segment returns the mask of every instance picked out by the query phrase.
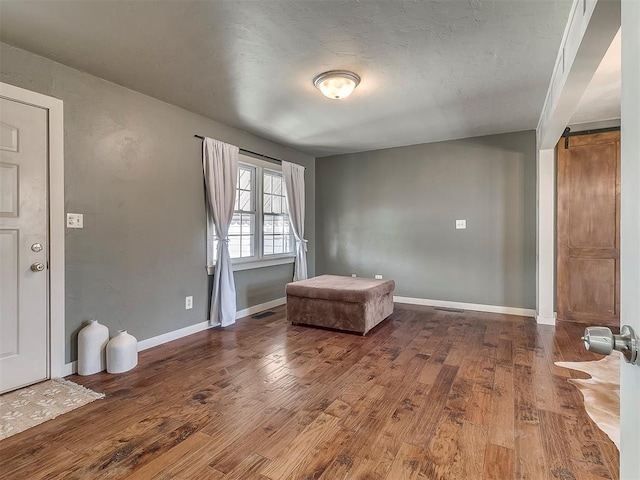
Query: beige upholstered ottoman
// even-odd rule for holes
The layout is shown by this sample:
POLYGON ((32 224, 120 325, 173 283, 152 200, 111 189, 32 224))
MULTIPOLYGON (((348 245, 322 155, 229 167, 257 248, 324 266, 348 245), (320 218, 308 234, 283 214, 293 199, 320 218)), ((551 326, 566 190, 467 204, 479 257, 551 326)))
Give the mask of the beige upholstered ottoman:
POLYGON ((287 318, 293 324, 301 324, 331 328, 365 334, 393 312, 393 294, 396 283, 392 280, 379 280, 328 275, 323 275, 306 280, 293 282, 286 285, 287 304, 287 318))

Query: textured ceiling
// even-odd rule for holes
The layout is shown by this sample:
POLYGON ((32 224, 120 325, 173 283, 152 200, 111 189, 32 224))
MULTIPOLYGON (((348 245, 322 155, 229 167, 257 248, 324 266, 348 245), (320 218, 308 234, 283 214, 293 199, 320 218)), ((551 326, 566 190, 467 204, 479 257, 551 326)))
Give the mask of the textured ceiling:
POLYGON ((346 1, 342 0, 102 1, 1 1, 0 40, 176 105, 317 156, 535 128, 540 114, 572 0, 530 0, 346 1), (329 69, 349 69, 359 74, 363 81, 351 97, 340 101, 326 99, 311 85, 314 75, 329 69))
POLYGON ((570 122, 573 125, 621 118, 621 32, 619 31, 611 44, 582 97, 570 122))

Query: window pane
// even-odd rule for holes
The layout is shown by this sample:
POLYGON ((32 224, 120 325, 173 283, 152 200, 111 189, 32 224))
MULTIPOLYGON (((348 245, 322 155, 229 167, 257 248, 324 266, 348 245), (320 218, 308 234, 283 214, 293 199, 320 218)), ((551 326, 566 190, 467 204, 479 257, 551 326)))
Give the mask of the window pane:
POLYGON ((272 188, 271 175, 266 174, 263 176, 264 182, 263 188, 265 193, 270 193, 272 192, 272 188))
POLYGON ((247 235, 249 236, 245 236, 241 237, 241 256, 244 257, 251 257, 253 254, 253 236, 251 235, 247 235))
POLYGON ((240 169, 239 172, 239 187, 240 189, 251 190, 251 171, 246 169, 240 169))
POLYGON ((284 251, 287 253, 289 253, 293 251, 292 244, 292 236, 290 235, 285 235, 284 238, 284 251))
POLYGON ((284 230, 284 224, 282 216, 278 216, 274 218, 274 233, 276 234, 280 234, 284 233, 283 228, 284 230))
POLYGON ((255 216, 252 214, 243 214, 242 217, 242 234, 245 235, 253 235, 254 231, 254 220, 255 216))
POLYGON ((275 236, 274 237, 274 254, 281 254, 284 252, 283 243, 284 245, 284 240, 282 235, 277 235, 275 236))
POLYGON ((230 238, 229 245, 229 249, 231 258, 240 258, 241 254, 241 250, 240 239, 242 237, 234 236, 230 238))
POLYGON ((269 234, 273 233, 273 216, 271 215, 264 215, 264 219, 263 228, 265 234, 269 234))
POLYGON ((282 181, 281 177, 276 177, 274 176, 272 181, 273 185, 273 193, 278 195, 282 195, 282 181))
POLYGON ((274 196, 272 200, 272 212, 275 213, 281 213, 281 197, 275 196, 274 196))
POLYGON ((272 196, 269 194, 265 194, 264 197, 264 213, 271 213, 272 211, 272 196))
POLYGON ((238 190, 236 196, 238 200, 236 205, 235 210, 248 211, 252 211, 251 204, 251 191, 238 190))
POLYGON ((290 234, 291 232, 291 228, 290 221, 288 216, 285 216, 284 219, 284 233, 286 234, 290 234))
POLYGON ((235 235, 240 235, 241 233, 241 214, 234 214, 232 218, 232 221, 229 230, 229 234, 230 236, 235 235))
POLYGON ((273 236, 271 235, 265 235, 264 237, 264 241, 263 245, 264 255, 268 255, 273 254, 273 236))

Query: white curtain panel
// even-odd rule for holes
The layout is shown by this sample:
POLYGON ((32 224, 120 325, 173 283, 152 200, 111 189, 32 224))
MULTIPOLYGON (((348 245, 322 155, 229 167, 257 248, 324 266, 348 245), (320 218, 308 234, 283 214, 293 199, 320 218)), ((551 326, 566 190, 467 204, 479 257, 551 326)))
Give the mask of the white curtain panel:
POLYGON ((282 172, 285 182, 286 194, 292 230, 296 241, 296 256, 293 281, 308 279, 306 254, 308 241, 304 237, 305 205, 305 194, 304 167, 293 163, 282 161, 282 172))
POLYGON ((232 264, 228 244, 229 240, 228 234, 233 215, 236 192, 239 147, 206 137, 203 141, 203 169, 206 189, 207 209, 207 270, 209 275, 213 269, 214 280, 211 301, 210 324, 225 326, 235 323, 236 309, 236 295, 232 264), (214 227, 218 234, 219 240, 214 266, 213 238, 215 234, 210 230, 214 227))

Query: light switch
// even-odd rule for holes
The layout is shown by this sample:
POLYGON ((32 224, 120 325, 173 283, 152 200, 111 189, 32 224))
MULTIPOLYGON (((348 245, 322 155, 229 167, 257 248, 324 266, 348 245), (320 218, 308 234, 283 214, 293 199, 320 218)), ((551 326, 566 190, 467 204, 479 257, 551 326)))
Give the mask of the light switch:
POLYGON ((67 228, 83 228, 83 214, 69 213, 67 213, 67 228))
POLYGON ((456 229, 466 229, 466 220, 464 219, 458 219, 460 220, 456 220, 456 229))

